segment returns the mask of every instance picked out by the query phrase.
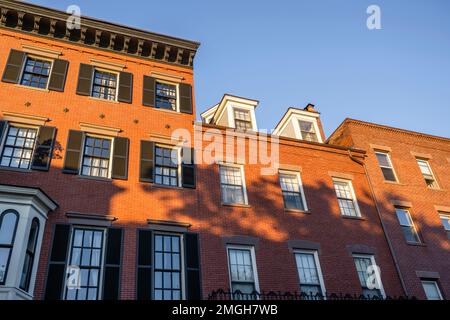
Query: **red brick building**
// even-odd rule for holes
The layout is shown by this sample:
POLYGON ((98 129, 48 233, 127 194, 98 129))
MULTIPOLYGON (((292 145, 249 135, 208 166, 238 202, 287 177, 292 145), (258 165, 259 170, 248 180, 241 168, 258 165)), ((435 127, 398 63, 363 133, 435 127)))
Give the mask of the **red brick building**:
POLYGON ((450 294, 450 245, 449 241, 450 229, 450 139, 350 119, 346 119, 328 139, 329 143, 367 150, 366 169, 376 197, 377 205, 386 228, 386 234, 392 246, 394 257, 398 263, 407 294, 420 298, 433 297, 449 298, 450 294))
MULTIPOLYGON (((290 108, 264 144, 265 135, 258 131, 255 109, 259 101, 228 95, 201 115, 202 122, 195 122, 196 112, 193 85, 193 60, 199 43, 82 17, 80 30, 66 28, 67 13, 34 5, 1 0, 0 65, 2 72, 0 88, 3 103, 0 112, 0 299, 201 299, 218 289, 238 291, 250 298, 253 292, 301 292, 317 298, 333 292, 372 296, 397 296, 406 294, 393 252, 383 225, 365 169, 366 151, 352 146, 326 143, 318 113, 312 104, 303 109, 290 108), (262 161, 261 150, 267 151, 268 161, 262 161)), ((443 276, 442 269, 431 269, 443 276)), ((437 205, 446 206, 444 199, 437 205)))

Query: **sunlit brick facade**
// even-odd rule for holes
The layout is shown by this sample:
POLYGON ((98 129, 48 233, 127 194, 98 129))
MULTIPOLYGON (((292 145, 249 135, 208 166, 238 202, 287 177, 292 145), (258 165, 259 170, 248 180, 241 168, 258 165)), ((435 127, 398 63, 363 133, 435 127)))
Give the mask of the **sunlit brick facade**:
MULTIPOLYGON (((0 0, 1 17, 0 36, 1 100, 0 121, 0 299, 142 299, 207 299, 211 293, 220 289, 239 293, 233 298, 255 298, 258 292, 304 293, 303 298, 320 299, 330 294, 345 294, 375 298, 414 295, 423 298, 423 289, 405 291, 412 276, 400 272, 404 263, 398 256, 401 245, 390 239, 394 222, 382 223, 384 212, 377 207, 378 189, 371 186, 365 170, 373 167, 371 149, 364 145, 347 145, 344 139, 326 141, 319 114, 312 104, 300 109, 290 107, 267 140, 267 155, 274 156, 269 163, 252 163, 251 159, 260 152, 265 136, 259 132, 255 112, 258 101, 226 94, 219 103, 201 114, 201 121, 196 120, 193 62, 199 43, 135 29, 90 18, 81 18, 81 29, 67 30, 67 13, 13 1, 0 0), (366 280, 375 274, 380 275, 374 287, 366 280), (379 273, 367 272, 373 264, 379 267, 379 273), (212 153, 211 141, 217 142, 212 153), (264 171, 273 165, 273 172, 264 171)), ((445 233, 440 230, 439 240, 418 248, 444 258, 445 233), (438 243, 443 247, 438 250, 430 248, 438 243)), ((444 279, 445 262, 434 261, 433 268, 421 267, 422 276, 437 272, 444 279)), ((446 209, 445 193, 440 193, 434 204, 446 209)), ((444 173, 432 165, 437 176, 445 177, 444 173)), ((445 181, 437 181, 445 189, 445 181)))

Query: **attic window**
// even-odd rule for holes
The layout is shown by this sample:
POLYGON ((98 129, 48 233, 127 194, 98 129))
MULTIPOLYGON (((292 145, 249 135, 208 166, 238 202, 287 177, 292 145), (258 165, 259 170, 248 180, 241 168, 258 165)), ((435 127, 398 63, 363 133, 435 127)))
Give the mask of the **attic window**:
POLYGON ((315 127, 313 122, 301 120, 299 120, 299 124, 302 138, 304 140, 314 142, 318 142, 318 139, 315 127))
POLYGON ((245 130, 252 130, 253 128, 251 120, 250 112, 247 110, 238 109, 234 109, 234 113, 235 127, 236 129, 245 130))

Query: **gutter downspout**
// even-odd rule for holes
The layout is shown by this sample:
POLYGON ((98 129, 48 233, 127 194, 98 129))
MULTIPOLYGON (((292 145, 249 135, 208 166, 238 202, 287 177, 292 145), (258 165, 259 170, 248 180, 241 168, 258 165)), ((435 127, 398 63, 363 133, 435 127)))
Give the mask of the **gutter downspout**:
POLYGON ((373 198, 380 223, 391 254, 397 272, 399 277, 402 288, 406 296, 408 296, 408 292, 405 284, 403 278, 392 244, 389 238, 385 224, 382 218, 381 212, 379 208, 377 199, 374 190, 365 162, 359 160, 355 158, 352 154, 349 148, 348 152, 350 159, 364 167, 365 173, 368 180, 369 184, 370 191, 373 198))

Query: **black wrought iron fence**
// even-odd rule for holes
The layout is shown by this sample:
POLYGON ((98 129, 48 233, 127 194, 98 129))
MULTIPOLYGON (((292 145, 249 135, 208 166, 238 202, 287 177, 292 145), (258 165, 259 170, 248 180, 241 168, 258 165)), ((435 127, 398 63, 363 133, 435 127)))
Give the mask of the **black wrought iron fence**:
POLYGON ((302 293, 294 292, 276 292, 272 291, 266 292, 264 291, 260 292, 244 293, 238 290, 233 292, 220 289, 210 292, 207 300, 416 300, 416 297, 412 296, 386 296, 386 297, 374 295, 371 296, 359 294, 337 293, 333 293, 317 294, 301 292, 302 293))

